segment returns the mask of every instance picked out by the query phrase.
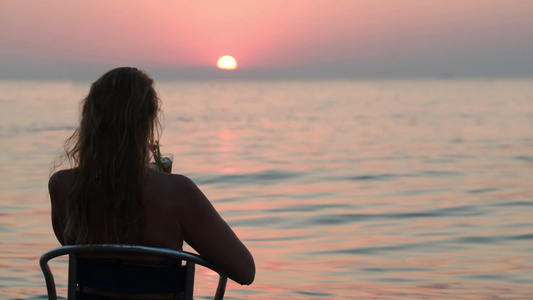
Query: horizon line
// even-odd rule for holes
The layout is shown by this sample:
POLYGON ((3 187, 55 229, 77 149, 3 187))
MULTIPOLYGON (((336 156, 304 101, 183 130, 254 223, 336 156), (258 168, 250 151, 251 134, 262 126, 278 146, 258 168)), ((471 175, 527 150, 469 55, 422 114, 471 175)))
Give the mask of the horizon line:
MULTIPOLYGON (((448 70, 430 70, 411 68, 404 66, 397 68, 375 68, 347 66, 332 68, 306 67, 284 68, 264 68, 227 70, 205 67, 171 68, 140 65, 136 67, 145 71, 155 80, 181 80, 185 81, 196 80, 314 80, 341 79, 419 79, 495 79, 499 78, 504 79, 533 78, 533 72, 512 72, 500 69, 499 72, 489 72, 473 69, 452 71, 448 70)), ((0 80, 58 80, 81 81, 94 80, 107 71, 116 67, 107 65, 91 66, 53 66, 47 67, 39 66, 35 67, 10 65, 12 66, 3 66, 0 75, 0 80)))

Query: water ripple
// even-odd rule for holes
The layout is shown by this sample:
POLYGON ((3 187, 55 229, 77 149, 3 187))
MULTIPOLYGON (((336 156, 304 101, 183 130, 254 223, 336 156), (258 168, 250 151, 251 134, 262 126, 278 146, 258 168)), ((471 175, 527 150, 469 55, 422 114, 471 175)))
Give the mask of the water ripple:
POLYGON ((467 193, 474 194, 487 193, 494 192, 500 190, 497 188, 484 188, 482 189, 476 189, 467 191, 467 193))
POLYGON ((9 127, 0 127, 0 137, 5 138, 9 138, 17 136, 22 133, 39 133, 51 131, 71 131, 76 129, 76 126, 72 125, 45 125, 31 124, 24 126, 16 125, 12 125, 9 127))
POLYGON ((398 272, 404 273, 402 272, 426 272, 431 271, 434 269, 426 268, 362 268, 359 270, 369 272, 383 273, 398 272))
POLYGON ((533 162, 533 156, 515 156, 514 159, 516 160, 528 162, 533 162))
POLYGON ((347 178, 348 180, 353 181, 358 181, 377 180, 388 180, 396 178, 401 176, 403 175, 391 174, 377 174, 375 175, 364 175, 351 177, 347 178))
POLYGON ((533 201, 513 201, 511 202, 505 202, 495 203, 491 205, 493 206, 507 207, 522 206, 533 206, 533 201))
POLYGON ((498 235, 486 236, 469 236, 457 238, 451 242, 458 243, 482 244, 500 243, 506 241, 520 241, 533 240, 533 234, 523 234, 519 235, 504 235, 496 236, 498 235))
POLYGON ((356 213, 334 214, 322 215, 309 220, 309 224, 338 225, 356 222, 362 222, 380 220, 403 219, 428 218, 447 217, 468 217, 482 215, 483 213, 479 207, 468 205, 463 206, 451 207, 416 212, 394 213, 388 213, 366 214, 356 213))
POLYGON ((352 208, 352 206, 351 205, 343 204, 326 204, 322 205, 301 205, 287 206, 266 210, 266 212, 278 213, 279 212, 309 212, 320 211, 328 209, 337 209, 344 210, 352 208))
POLYGON ((274 170, 267 170, 267 171, 245 174, 208 174, 204 173, 200 175, 192 175, 191 178, 198 184, 206 184, 204 185, 213 184, 225 183, 242 184, 260 184, 276 182, 292 178, 298 177, 303 175, 305 173, 299 172, 288 171, 274 170))
POLYGON ((397 174, 389 173, 367 174, 358 175, 354 176, 342 177, 332 177, 324 178, 333 181, 344 181, 342 180, 351 181, 385 181, 392 180, 400 178, 421 178, 419 177, 428 178, 446 178, 460 176, 464 173, 460 172, 448 171, 427 170, 416 173, 401 173, 397 174))

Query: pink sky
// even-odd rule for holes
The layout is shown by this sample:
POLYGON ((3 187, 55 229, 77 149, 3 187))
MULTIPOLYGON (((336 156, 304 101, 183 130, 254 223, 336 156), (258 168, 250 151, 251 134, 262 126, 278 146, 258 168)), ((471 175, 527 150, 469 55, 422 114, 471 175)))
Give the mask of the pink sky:
POLYGON ((157 68, 214 67, 219 56, 227 54, 235 56, 241 69, 270 68, 289 68, 312 65, 331 66, 352 66, 391 68, 412 64, 414 68, 422 68, 424 64, 445 69, 448 64, 463 60, 479 68, 505 66, 520 73, 533 67, 533 1, 529 0, 360 0, 283 0, 254 1, 244 0, 206 1, 137 0, 63 1, 40 0, 36 1, 0 0, 0 65, 14 66, 18 64, 55 65, 139 65, 157 68))

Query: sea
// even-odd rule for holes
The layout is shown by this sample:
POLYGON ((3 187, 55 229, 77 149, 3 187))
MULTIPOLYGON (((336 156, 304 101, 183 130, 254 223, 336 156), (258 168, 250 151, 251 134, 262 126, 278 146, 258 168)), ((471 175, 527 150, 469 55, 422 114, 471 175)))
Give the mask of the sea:
MULTIPOLYGON (((533 78, 444 78, 440 79, 313 79, 169 81, 156 81, 156 89, 162 101, 163 132, 160 141, 163 151, 174 155, 173 173, 183 174, 194 180, 254 255, 257 271, 255 281, 250 287, 228 282, 226 299, 533 299, 533 78)), ((38 259, 44 252, 59 246, 51 227, 47 182, 54 163, 63 152, 63 143, 75 130, 79 117, 79 101, 87 95, 90 82, 76 81, 2 80, 0 87, 0 299, 46 299, 46 290, 38 259)), ((209 299, 217 279, 208 271, 197 267, 196 299, 209 299)), ((59 259, 52 264, 59 294, 64 297, 66 292, 66 259, 59 259)))

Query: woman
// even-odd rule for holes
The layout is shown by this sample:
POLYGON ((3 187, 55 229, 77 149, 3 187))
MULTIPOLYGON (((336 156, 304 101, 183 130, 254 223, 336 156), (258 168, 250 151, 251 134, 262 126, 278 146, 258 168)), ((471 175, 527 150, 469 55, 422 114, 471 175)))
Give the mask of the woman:
POLYGON ((61 244, 80 244, 103 243, 135 244, 181 250, 184 240, 206 259, 224 271, 228 277, 241 284, 248 285, 253 282, 255 274, 254 261, 250 253, 195 184, 185 176, 160 172, 146 167, 150 151, 154 145, 159 127, 158 115, 160 102, 153 87, 153 80, 145 73, 134 68, 117 68, 108 72, 92 84, 89 94, 82 102, 82 113, 80 125, 65 144, 66 157, 74 168, 57 172, 50 177, 49 186, 52 208, 52 223, 55 234, 61 244))

